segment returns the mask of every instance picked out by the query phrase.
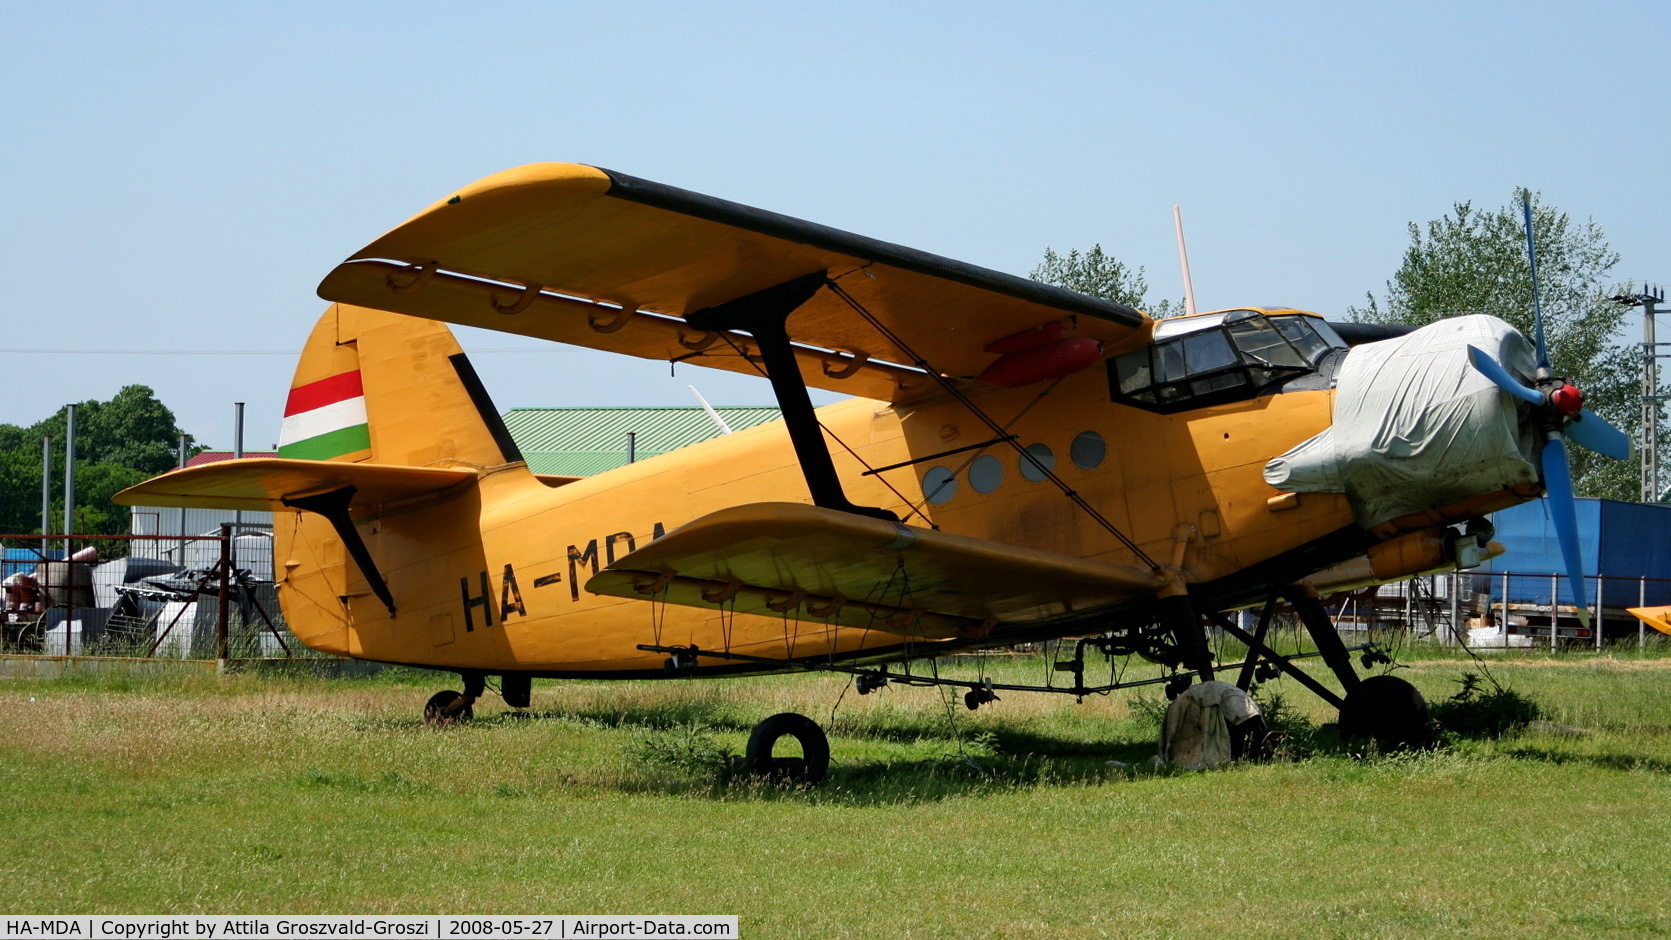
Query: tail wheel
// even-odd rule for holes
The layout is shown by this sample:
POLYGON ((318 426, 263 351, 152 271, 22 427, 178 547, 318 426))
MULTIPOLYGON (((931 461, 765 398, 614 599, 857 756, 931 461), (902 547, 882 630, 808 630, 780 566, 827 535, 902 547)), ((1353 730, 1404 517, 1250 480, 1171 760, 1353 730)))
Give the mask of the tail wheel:
POLYGON ((805 716, 794 713, 780 713, 763 720, 754 729, 747 744, 745 755, 746 764, 751 774, 781 782, 815 784, 821 781, 828 771, 830 752, 827 736, 817 724, 805 716), (794 738, 800 743, 801 757, 776 757, 773 753, 776 743, 786 736, 794 738))
POLYGON ((1340 713, 1341 736, 1348 738, 1371 737, 1384 749, 1424 746, 1430 742, 1431 735, 1427 706, 1419 691, 1407 681, 1392 675, 1380 675, 1364 679, 1346 697, 1340 713))
POLYGON ((444 690, 433 695, 426 703, 423 713, 426 724, 442 727, 461 722, 473 720, 473 707, 471 703, 458 704, 465 696, 456 690, 444 690))

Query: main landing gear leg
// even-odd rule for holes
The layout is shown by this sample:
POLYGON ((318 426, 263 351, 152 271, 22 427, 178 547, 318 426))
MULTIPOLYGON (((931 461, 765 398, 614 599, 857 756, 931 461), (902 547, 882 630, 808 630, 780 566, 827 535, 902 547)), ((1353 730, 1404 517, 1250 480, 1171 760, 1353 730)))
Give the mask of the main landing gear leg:
POLYGON ((1286 592, 1287 598, 1310 635, 1325 663, 1334 673, 1347 697, 1356 689, 1360 681, 1353 667, 1350 656, 1329 615, 1313 592, 1301 587, 1295 587, 1286 592))
POLYGON ((429 699, 424 708, 424 721, 433 726, 445 726, 473 719, 473 703, 485 693, 486 674, 476 672, 466 672, 461 675, 465 688, 463 693, 451 690, 440 691, 429 699))
POLYGON ((1180 652, 1185 669, 1199 671, 1203 681, 1211 681, 1214 677, 1212 669, 1213 655, 1207 637, 1203 621, 1187 593, 1180 593, 1159 598, 1159 605, 1163 620, 1169 628, 1180 652))
POLYGON ((1341 736, 1348 738, 1372 737, 1382 748, 1421 747, 1431 741, 1427 706, 1419 691, 1407 681, 1392 675, 1381 675, 1360 679, 1353 668, 1350 656, 1331 619, 1314 594, 1302 588, 1294 588, 1286 595, 1326 662, 1342 685, 1346 695, 1340 709, 1341 736))

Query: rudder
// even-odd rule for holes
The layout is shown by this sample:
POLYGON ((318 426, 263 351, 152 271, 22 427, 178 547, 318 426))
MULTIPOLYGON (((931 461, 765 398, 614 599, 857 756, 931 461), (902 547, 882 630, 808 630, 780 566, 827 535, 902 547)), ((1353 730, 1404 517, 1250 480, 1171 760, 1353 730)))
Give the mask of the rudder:
POLYGON ((446 325, 434 321, 344 304, 333 304, 315 325, 299 360, 286 404, 278 454, 281 458, 421 466, 496 466, 522 459, 470 364, 446 325))

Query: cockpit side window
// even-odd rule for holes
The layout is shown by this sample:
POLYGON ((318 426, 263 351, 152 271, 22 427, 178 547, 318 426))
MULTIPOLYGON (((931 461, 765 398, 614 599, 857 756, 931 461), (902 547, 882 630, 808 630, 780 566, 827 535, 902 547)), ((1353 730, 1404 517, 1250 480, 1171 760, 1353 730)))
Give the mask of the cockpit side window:
MULTIPOLYGON (((1313 324, 1304 322, 1312 318, 1296 316, 1279 316, 1269 318, 1269 322, 1295 347, 1303 358, 1312 365, 1316 365, 1320 358, 1333 347, 1315 328, 1313 324)), ((1343 340, 1340 345, 1344 346, 1343 340)))
POLYGON ((1227 325, 1236 346, 1251 365, 1283 369, 1289 368, 1308 369, 1310 364, 1270 321, 1263 317, 1250 317, 1227 325))
POLYGON ((1117 357, 1112 361, 1117 373, 1117 394, 1131 395, 1149 387, 1153 384, 1149 348, 1144 348, 1133 353, 1117 357))
POLYGON ((1170 412, 1251 398, 1294 377, 1314 373, 1322 359, 1335 348, 1345 348, 1332 331, 1316 330, 1310 317, 1298 315, 1268 316, 1252 309, 1230 313, 1193 329, 1186 322, 1144 348, 1110 359, 1109 376, 1113 399, 1151 410, 1170 412))
POLYGON ((1179 381, 1187 375, 1182 342, 1176 341, 1158 344, 1154 348, 1154 375, 1156 383, 1163 384, 1179 381))
POLYGON ((1225 339, 1221 331, 1213 330, 1183 337, 1181 341, 1183 347, 1186 372, 1192 375, 1215 371, 1235 365, 1237 357, 1236 352, 1225 339))

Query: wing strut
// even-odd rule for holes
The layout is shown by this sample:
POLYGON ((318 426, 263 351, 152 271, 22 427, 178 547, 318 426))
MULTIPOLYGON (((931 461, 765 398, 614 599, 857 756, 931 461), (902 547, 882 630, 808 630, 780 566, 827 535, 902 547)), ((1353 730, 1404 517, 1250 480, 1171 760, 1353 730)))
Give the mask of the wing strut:
POLYGON ((886 509, 856 506, 846 497, 797 362, 786 326, 788 316, 813 296, 826 282, 826 271, 814 272, 727 302, 690 313, 684 319, 694 328, 715 332, 738 330, 747 331, 755 340, 814 503, 819 507, 897 522, 898 516, 886 509))
POLYGON ((331 524, 368 583, 372 591, 385 605, 391 617, 395 616, 396 609, 392 594, 380 573, 364 541, 349 514, 349 506, 357 490, 355 486, 350 485, 331 491, 309 496, 282 499, 285 506, 322 515, 331 524))

